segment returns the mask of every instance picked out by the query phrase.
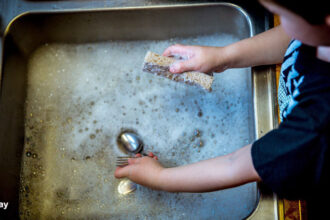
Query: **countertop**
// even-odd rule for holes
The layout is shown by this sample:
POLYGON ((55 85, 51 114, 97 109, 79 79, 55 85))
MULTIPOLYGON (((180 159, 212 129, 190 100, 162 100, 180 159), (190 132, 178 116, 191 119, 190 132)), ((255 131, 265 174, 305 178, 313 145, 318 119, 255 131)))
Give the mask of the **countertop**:
MULTIPOLYGON (((306 202, 301 200, 289 200, 283 199, 283 209, 282 211, 284 212, 285 220, 300 220, 307 219, 307 215, 306 202)), ((277 66, 276 64, 276 80, 277 86, 278 88, 280 74, 281 66, 279 63, 277 66)), ((275 15, 274 18, 274 26, 276 26, 280 25, 280 20, 279 16, 275 15)), ((278 115, 279 113, 279 108, 278 110, 278 115)), ((279 115, 278 118, 280 119, 279 115)))

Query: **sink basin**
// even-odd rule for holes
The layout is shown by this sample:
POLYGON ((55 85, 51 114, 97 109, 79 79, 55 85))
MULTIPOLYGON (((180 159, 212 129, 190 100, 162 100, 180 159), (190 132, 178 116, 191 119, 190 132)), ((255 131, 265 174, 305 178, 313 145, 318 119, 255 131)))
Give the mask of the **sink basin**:
POLYGON ((115 156, 123 154, 116 146, 116 137, 123 129, 132 129, 140 135, 146 144, 146 149, 155 152, 165 166, 181 165, 229 153, 251 142, 276 125, 274 94, 274 73, 272 68, 267 67, 230 70, 216 76, 211 93, 184 84, 180 84, 140 71, 144 55, 148 49, 160 53, 168 46, 177 43, 222 46, 254 35, 257 28, 250 16, 241 7, 227 3, 206 3, 202 4, 101 9, 77 11, 53 12, 49 11, 25 13, 15 18, 7 27, 4 37, 0 106, 0 173, 1 181, 0 201, 9 201, 9 208, 3 215, 25 219, 34 218, 46 219, 51 218, 136 219, 142 218, 161 219, 265 219, 278 217, 277 198, 262 186, 255 183, 216 192, 199 194, 158 192, 139 186, 135 191, 123 196, 116 190, 121 181, 113 178, 115 156))

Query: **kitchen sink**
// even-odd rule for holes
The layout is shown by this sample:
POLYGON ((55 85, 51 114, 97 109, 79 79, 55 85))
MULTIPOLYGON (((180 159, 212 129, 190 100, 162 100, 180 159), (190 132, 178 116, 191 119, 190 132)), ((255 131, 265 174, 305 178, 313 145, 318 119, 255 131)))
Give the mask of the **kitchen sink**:
POLYGON ((253 183, 217 192, 195 194, 158 192, 140 186, 133 192, 123 196, 118 190, 121 181, 113 177, 115 156, 124 154, 116 145, 116 136, 125 129, 132 129, 140 135, 145 143, 145 148, 156 153, 165 166, 181 165, 229 153, 255 140, 276 126, 276 112, 274 68, 268 66, 230 70, 220 74, 216 74, 212 92, 207 92, 199 88, 173 82, 141 71, 143 56, 149 50, 160 53, 168 46, 175 43, 221 46, 252 36, 268 27, 266 21, 262 26, 249 14, 256 13, 254 9, 241 7, 230 3, 200 3, 150 6, 116 7, 101 9, 42 11, 27 12, 19 15, 9 23, 4 34, 1 76, 0 117, 0 201, 9 201, 8 210, 1 210, 0 214, 10 218, 34 219, 65 218, 124 219, 278 219, 281 213, 280 200, 262 184, 253 183))

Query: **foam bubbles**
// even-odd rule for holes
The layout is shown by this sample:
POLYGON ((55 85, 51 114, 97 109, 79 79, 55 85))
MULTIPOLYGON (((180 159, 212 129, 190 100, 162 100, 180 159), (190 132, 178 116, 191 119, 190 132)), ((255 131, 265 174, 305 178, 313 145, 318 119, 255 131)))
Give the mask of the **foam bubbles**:
MULTIPOLYGON (((116 191, 120 181, 113 177, 116 156, 123 154, 116 146, 116 137, 124 129, 134 129, 142 138, 145 144, 145 150, 155 152, 165 166, 174 166, 190 163, 231 152, 243 146, 252 140, 252 135, 250 69, 238 69, 215 75, 213 91, 209 93, 199 88, 176 82, 141 71, 144 55, 149 50, 160 53, 167 47, 174 43, 211 45, 222 46, 237 40, 228 35, 213 35, 167 41, 118 41, 88 44, 47 44, 37 49, 31 57, 28 68, 28 92, 26 104, 25 131, 25 140, 20 197, 22 218, 86 218, 121 218, 126 219, 147 216, 151 218, 189 218, 197 209, 202 219, 210 217, 209 208, 215 209, 217 215, 227 207, 234 206, 243 202, 252 211, 256 197, 255 185, 248 185, 235 189, 205 194, 174 194, 155 191, 139 186, 135 192, 124 197, 116 191)), ((235 211, 238 218, 248 211, 235 211)))

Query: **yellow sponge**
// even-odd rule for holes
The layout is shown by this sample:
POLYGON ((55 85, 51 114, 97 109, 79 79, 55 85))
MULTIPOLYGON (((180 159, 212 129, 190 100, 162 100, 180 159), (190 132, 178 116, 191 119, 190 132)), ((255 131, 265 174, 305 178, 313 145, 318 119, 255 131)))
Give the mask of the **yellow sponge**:
POLYGON ((167 57, 148 51, 145 57, 143 65, 143 71, 144 71, 165 77, 178 82, 183 82, 192 85, 197 85, 209 91, 213 90, 212 89, 211 87, 214 79, 213 76, 203 73, 195 71, 186 72, 179 74, 174 74, 169 71, 169 66, 177 60, 171 57, 167 57))

